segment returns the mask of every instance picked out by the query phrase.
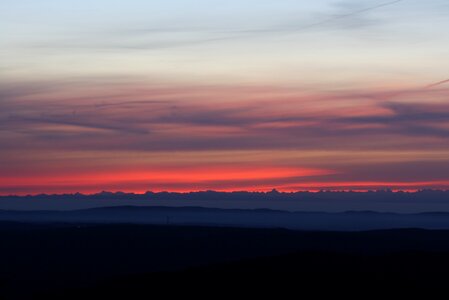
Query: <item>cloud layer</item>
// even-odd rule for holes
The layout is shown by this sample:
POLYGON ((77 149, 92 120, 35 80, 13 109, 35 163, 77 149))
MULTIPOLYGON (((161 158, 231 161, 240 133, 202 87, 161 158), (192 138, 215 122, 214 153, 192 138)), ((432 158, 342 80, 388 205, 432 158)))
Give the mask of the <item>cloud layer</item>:
POLYGON ((42 191, 46 189, 58 191, 89 190, 104 188, 141 191, 152 188, 158 190, 246 189, 265 190, 275 187, 286 190, 331 188, 338 189, 363 189, 387 187, 410 189, 427 186, 445 187, 449 177, 448 165, 449 105, 444 101, 448 91, 444 86, 435 89, 415 88, 399 88, 395 90, 363 90, 324 92, 313 92, 290 88, 246 86, 166 86, 149 82, 145 85, 108 83, 106 78, 87 82, 35 83, 2 89, 0 121, 2 144, 2 193, 42 191))

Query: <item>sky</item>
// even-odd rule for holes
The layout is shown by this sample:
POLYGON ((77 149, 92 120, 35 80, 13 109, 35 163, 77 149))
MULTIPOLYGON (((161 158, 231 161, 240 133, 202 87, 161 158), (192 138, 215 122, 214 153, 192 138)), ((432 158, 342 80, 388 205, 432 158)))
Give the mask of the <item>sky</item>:
POLYGON ((267 191, 275 188, 281 191, 314 190, 363 190, 378 189, 413 190, 425 188, 449 189, 449 2, 445 0, 314 0, 146 0, 0 0, 0 195, 113 191, 137 192, 156 191, 240 190, 267 191))

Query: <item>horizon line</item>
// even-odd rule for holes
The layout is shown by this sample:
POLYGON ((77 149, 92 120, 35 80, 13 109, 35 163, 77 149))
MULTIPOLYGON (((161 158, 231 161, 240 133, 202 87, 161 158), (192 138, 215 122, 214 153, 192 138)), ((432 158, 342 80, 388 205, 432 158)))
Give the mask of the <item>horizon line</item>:
POLYGON ((308 193, 358 193, 362 194, 367 193, 407 193, 411 194, 423 192, 449 192, 449 189, 434 189, 430 188, 414 189, 388 189, 390 188, 380 189, 354 190, 348 189, 330 189, 308 190, 286 191, 281 191, 275 188, 269 191, 245 190, 222 191, 218 190, 204 190, 182 191, 156 191, 148 190, 144 192, 107 191, 106 190, 90 193, 77 192, 65 193, 54 193, 46 194, 48 193, 25 194, 0 194, 0 198, 9 197, 25 197, 48 196, 65 196, 72 195, 93 196, 105 194, 110 194, 115 195, 119 194, 126 195, 135 195, 158 194, 168 193, 171 194, 184 194, 207 193, 220 193, 224 194, 241 193, 266 194, 285 194, 308 193))

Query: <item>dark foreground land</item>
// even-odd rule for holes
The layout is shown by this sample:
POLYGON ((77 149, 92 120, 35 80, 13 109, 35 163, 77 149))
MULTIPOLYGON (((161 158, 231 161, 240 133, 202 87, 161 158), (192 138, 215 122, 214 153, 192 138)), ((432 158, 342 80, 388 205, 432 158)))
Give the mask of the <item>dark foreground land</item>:
POLYGON ((205 296, 211 299, 224 296, 236 298, 240 296, 253 297, 272 296, 280 299, 310 292, 319 295, 323 293, 337 295, 361 290, 366 295, 377 292, 391 293, 391 288, 402 293, 416 290, 433 291, 448 286, 449 272, 449 231, 437 230, 405 229, 353 232, 328 232, 275 229, 225 228, 218 227, 103 224, 23 223, 1 222, 0 227, 0 298, 9 299, 142 299, 196 296, 205 296))

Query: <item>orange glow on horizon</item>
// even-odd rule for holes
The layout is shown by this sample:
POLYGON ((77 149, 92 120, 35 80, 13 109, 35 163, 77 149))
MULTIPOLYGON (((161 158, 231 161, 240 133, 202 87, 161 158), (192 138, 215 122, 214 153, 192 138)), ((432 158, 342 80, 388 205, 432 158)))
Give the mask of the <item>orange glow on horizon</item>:
POLYGON ((8 177, 0 178, 3 185, 18 185, 17 182, 24 182, 32 185, 51 184, 55 185, 92 183, 101 184, 120 182, 149 181, 173 183, 194 182, 229 181, 258 180, 281 178, 297 177, 316 176, 334 174, 334 171, 308 168, 272 168, 268 167, 250 168, 222 168, 217 169, 209 168, 201 168, 168 170, 134 171, 117 172, 63 175, 57 176, 53 175, 47 176, 45 175, 37 177, 8 177))

